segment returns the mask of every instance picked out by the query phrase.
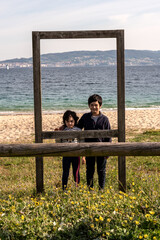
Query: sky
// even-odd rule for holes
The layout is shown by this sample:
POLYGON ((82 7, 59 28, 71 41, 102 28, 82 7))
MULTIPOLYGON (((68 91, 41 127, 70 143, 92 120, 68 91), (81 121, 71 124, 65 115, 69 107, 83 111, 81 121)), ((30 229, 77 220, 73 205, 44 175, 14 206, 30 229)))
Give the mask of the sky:
MULTIPOLYGON (((0 61, 15 58, 25 58, 32 57, 32 31, 63 31, 86 30, 109 30, 124 29, 125 33, 125 49, 148 50, 160 50, 160 0, 136 0, 132 1, 126 0, 1 0, 0 9, 0 61)), ((72 51, 87 50, 107 50, 116 49, 116 44, 114 39, 76 39, 74 40, 41 40, 41 54, 72 51)))

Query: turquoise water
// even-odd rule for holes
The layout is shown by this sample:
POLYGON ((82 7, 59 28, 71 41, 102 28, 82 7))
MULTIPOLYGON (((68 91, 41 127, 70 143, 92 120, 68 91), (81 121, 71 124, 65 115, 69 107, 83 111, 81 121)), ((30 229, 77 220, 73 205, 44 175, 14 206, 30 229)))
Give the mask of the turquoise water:
MULTIPOLYGON (((100 94, 103 98, 103 109, 117 108, 117 89, 116 70, 116 66, 110 66, 108 67, 82 67, 60 68, 42 68, 42 107, 44 111, 62 111, 68 109, 72 109, 78 111, 82 111, 88 108, 87 101, 89 96, 94 93, 100 94)), ((160 107, 160 66, 131 66, 125 69, 125 90, 126 108, 137 108, 160 107)), ((33 111, 33 74, 31 68, 16 68, 12 69, 0 69, 0 112, 33 111)))

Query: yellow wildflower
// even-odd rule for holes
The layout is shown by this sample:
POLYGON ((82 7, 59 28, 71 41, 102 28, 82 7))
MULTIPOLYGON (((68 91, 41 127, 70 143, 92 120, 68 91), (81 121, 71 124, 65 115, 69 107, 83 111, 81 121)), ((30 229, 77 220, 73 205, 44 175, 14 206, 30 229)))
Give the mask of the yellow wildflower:
POLYGON ((153 215, 156 213, 153 211, 149 211, 150 214, 153 215))
POLYGON ((148 238, 148 235, 146 234, 145 233, 144 238, 148 238))
POLYGON ((123 198, 120 194, 119 197, 120 199, 124 199, 123 198))
POLYGON ((94 227, 94 224, 90 224, 90 226, 93 230, 94 227))
POLYGON ((122 191, 118 191, 120 192, 118 193, 123 195, 124 193, 122 191))
POLYGON ((24 215, 21 216, 22 221, 24 221, 24 215))
POLYGON ((139 221, 135 221, 135 224, 138 225, 141 223, 139 221))
POLYGON ((141 235, 140 234, 139 239, 143 239, 143 236, 141 235))
POLYGON ((12 206, 12 212, 16 212, 15 206, 12 206))
POLYGON ((95 217, 95 221, 98 222, 100 220, 96 218, 95 217))
POLYGON ((150 214, 146 214, 145 217, 148 218, 150 217, 150 214))
POLYGON ((112 220, 109 218, 107 218, 107 222, 110 222, 112 220))
POLYGON ((99 221, 104 221, 104 219, 101 215, 99 218, 99 221))

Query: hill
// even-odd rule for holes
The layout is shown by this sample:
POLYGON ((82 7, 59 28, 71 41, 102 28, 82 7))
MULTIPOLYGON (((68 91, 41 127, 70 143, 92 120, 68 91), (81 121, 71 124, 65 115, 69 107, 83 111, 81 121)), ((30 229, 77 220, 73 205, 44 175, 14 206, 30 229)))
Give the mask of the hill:
MULTIPOLYGON (((58 53, 54 53, 42 54, 41 57, 41 63, 42 67, 63 67, 86 66, 105 66, 116 65, 116 51, 114 50, 111 50, 107 51, 77 51, 58 53)), ((125 65, 128 66, 134 66, 155 65, 160 65, 160 51, 137 50, 125 50, 125 65)), ((32 58, 17 58, 8 60, 2 61, 0 61, 0 68, 6 68, 6 66, 13 67, 32 67, 32 58)))

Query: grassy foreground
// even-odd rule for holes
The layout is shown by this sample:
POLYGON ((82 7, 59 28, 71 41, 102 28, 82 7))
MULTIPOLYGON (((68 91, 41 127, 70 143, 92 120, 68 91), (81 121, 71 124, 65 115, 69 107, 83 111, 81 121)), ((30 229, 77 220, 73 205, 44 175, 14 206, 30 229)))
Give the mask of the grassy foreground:
MULTIPOLYGON (((35 162, 34 158, 0 158, 0 239, 50 239, 59 240, 63 239, 80 240, 85 240, 96 239, 94 240, 111 239, 117 240, 124 239, 147 239, 160 240, 160 157, 127 157, 127 193, 119 192, 117 180, 117 157, 109 157, 107 165, 106 187, 104 192, 99 192, 97 184, 97 175, 95 175, 95 188, 91 191, 87 190, 85 176, 85 166, 81 166, 81 183, 78 188, 75 187, 72 180, 71 173, 68 189, 65 193, 61 189, 61 158, 53 158, 44 158, 44 171, 45 193, 41 195, 35 195, 35 162)), ((137 135, 129 134, 129 140, 138 142, 151 141, 160 141, 160 131, 148 131, 137 135)))

